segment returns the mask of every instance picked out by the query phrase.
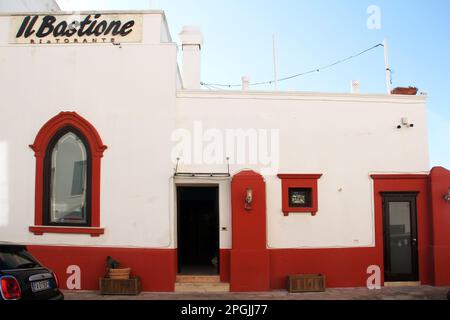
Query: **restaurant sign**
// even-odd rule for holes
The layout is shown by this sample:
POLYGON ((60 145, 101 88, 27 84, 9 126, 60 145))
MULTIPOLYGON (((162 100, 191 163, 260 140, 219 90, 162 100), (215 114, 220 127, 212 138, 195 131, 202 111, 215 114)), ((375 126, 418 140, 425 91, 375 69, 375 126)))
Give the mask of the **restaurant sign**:
POLYGON ((42 15, 12 16, 10 24, 10 44, 58 44, 109 43, 142 42, 142 32, 143 19, 141 14, 86 14, 84 15, 42 15))

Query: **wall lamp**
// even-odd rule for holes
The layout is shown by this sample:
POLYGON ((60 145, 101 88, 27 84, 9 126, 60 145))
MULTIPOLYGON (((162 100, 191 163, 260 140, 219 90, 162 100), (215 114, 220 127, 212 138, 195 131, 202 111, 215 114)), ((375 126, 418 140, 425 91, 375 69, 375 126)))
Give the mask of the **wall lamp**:
POLYGON ((247 188, 246 190, 246 194, 244 206, 245 210, 250 211, 252 210, 253 196, 253 190, 251 188, 247 188))
POLYGON ((449 204, 450 204, 450 187, 448 190, 448 193, 443 197, 445 201, 449 204))

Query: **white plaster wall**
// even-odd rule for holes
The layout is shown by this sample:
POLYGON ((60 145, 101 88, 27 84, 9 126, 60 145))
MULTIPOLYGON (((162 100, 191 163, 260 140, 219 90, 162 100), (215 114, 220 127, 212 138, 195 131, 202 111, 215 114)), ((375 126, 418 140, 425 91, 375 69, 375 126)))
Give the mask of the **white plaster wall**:
MULTIPOLYGON (((2 180, 2 203, 2 212, 7 212, 0 225, 0 240, 26 243, 47 244, 164 248, 171 246, 169 211, 169 178, 173 171, 170 159, 170 135, 175 125, 176 73, 176 44, 159 44, 160 28, 154 32, 158 35, 158 43, 152 43, 156 38, 140 44, 122 44, 122 47, 110 45, 10 45, 0 42, 0 86, 1 90, 0 123, 1 166, 8 174, 6 183, 2 180), (46 234, 42 236, 35 236, 27 230, 34 222, 34 202, 35 160, 33 151, 28 147, 34 140, 40 128, 51 118, 62 111, 75 111, 93 124, 108 147, 102 160, 101 195, 101 227, 105 227, 105 235, 95 239, 85 235, 46 234)), ((9 31, 1 29, 0 39, 5 39, 4 33, 9 31)), ((0 17, 0 24, 4 23, 5 17, 0 17)), ((149 20, 161 21, 161 17, 157 18, 149 20)), ((152 28, 157 25, 149 24, 152 28)))
MULTIPOLYGON (((277 173, 323 173, 319 183, 319 211, 316 218, 304 213, 284 217, 281 211, 281 183, 276 176, 266 176, 267 190, 268 244, 270 248, 306 248, 370 246, 374 244, 373 193, 369 174, 375 172, 423 172, 429 170, 425 97, 415 97, 336 94, 175 91, 180 82, 176 62, 176 44, 160 43, 171 39, 160 26, 166 22, 161 13, 147 13, 144 17, 144 40, 142 44, 102 45, 8 45, 8 16, 0 16, 0 175, 0 240, 26 243, 101 246, 172 248, 176 246, 176 229, 174 187, 179 182, 171 178, 175 164, 171 160, 172 143, 171 136, 175 128, 193 129, 194 121, 200 120, 205 129, 280 129, 280 164, 277 173), (96 127, 108 148, 102 160, 101 203, 101 226, 105 228, 105 235, 95 239, 85 235, 46 234, 40 238, 27 231, 34 221, 35 157, 29 147, 42 125, 61 111, 76 111, 96 127), (416 125, 413 129, 396 130, 403 116, 416 125)), ((229 181, 219 181, 221 225, 229 228, 221 234, 221 248, 231 248, 231 210, 229 181)), ((226 162, 219 165, 187 165, 181 161, 179 170, 195 172, 227 172, 226 162)), ((232 175, 248 167, 260 171, 261 166, 244 163, 230 165, 232 175)))
MULTIPOLYGON (((274 175, 266 176, 267 200, 268 244, 269 248, 322 248, 374 246, 373 188, 369 174, 375 172, 397 172, 408 173, 425 172, 429 170, 425 97, 413 97, 316 94, 300 93, 242 93, 179 91, 177 103, 178 118, 177 127, 193 130, 194 121, 201 120, 204 130, 216 128, 220 130, 244 128, 267 129, 280 129, 280 162, 279 173, 322 173, 323 177, 319 181, 319 212, 314 218, 309 214, 292 214, 288 217, 283 217, 281 201, 281 181, 274 175), (396 129, 402 117, 407 117, 416 126, 412 129, 396 129)), ((200 166, 196 165, 183 165, 183 171, 202 172, 224 171, 225 165, 200 166)), ((232 174, 248 167, 260 171, 263 166, 247 164, 231 165, 232 174)))

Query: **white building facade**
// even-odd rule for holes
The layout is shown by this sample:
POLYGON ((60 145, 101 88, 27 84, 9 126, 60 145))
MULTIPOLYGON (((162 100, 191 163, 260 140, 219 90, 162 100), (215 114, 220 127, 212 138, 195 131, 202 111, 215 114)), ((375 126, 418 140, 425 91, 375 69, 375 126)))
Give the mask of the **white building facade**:
POLYGON ((442 197, 450 186, 450 173, 442 168, 429 169, 426 96, 200 90, 202 35, 196 28, 184 28, 179 45, 172 40, 163 11, 137 12, 30 13, 0 15, 0 85, 2 89, 0 109, 0 240, 27 244, 35 256, 58 273, 65 289, 98 290, 98 278, 104 275, 106 256, 112 256, 141 278, 143 291, 174 291, 178 276, 191 273, 220 276, 220 282, 230 283, 230 291, 265 291, 285 287, 286 277, 293 274, 324 274, 330 287, 365 286, 370 266, 379 266, 382 282, 413 281, 435 285, 450 285, 450 238, 444 231, 450 227, 449 206, 442 197), (177 50, 183 50, 182 73, 177 64, 177 50), (71 282, 74 269, 80 277, 80 283, 71 282))

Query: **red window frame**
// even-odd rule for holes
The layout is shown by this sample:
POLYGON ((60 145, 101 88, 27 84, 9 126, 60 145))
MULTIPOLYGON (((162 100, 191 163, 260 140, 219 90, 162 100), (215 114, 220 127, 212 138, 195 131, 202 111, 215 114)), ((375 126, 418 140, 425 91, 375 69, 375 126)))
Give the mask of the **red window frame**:
POLYGON ((289 216, 290 213, 310 213, 314 216, 318 213, 318 181, 322 176, 322 174, 278 174, 278 176, 282 181, 282 210, 285 216, 289 216), (298 188, 311 189, 311 207, 290 207, 289 202, 289 188, 298 188))
POLYGON ((94 126, 75 112, 62 112, 51 119, 41 128, 36 137, 34 143, 29 147, 35 152, 36 162, 35 197, 35 225, 29 227, 29 231, 37 235, 42 235, 45 233, 60 233, 83 234, 89 234, 94 237, 97 237, 104 233, 104 229, 100 227, 100 177, 101 161, 104 151, 108 148, 103 143, 101 138, 94 126), (91 178, 91 227, 85 227, 43 226, 43 208, 44 186, 44 160, 47 148, 54 135, 67 126, 73 127, 83 134, 89 145, 91 156, 92 173, 91 178))

